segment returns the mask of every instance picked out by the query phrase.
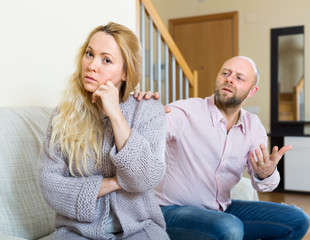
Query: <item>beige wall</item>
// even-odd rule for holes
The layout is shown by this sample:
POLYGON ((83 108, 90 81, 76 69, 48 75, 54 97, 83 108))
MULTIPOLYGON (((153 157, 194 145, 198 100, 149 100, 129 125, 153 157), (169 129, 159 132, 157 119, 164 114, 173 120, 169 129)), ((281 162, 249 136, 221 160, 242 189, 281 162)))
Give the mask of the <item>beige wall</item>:
POLYGON ((43 0, 9 0, 7 1, 0 1, 0 29, 1 33, 0 42, 0 106, 56 106, 59 100, 59 96, 65 85, 66 79, 71 75, 74 70, 74 59, 80 46, 81 46, 89 32, 94 28, 99 25, 105 24, 110 21, 114 21, 124 25, 135 31, 136 29, 136 0, 43 0))
MULTIPOLYGON (((260 89, 258 93, 253 97, 247 100, 245 107, 254 107, 259 109, 258 114, 268 133, 270 128, 270 29, 273 28, 302 25, 305 25, 305 80, 310 74, 309 62, 310 52, 310 13, 309 15, 310 4, 310 0, 299 0, 295 1, 287 0, 228 0, 152 0, 154 5, 166 25, 169 19, 225 12, 235 11, 239 11, 239 55, 243 55, 251 57, 257 64, 260 70, 261 76, 261 80, 259 85, 260 89)), ((310 106, 310 94, 306 95, 306 101, 310 106)), ((310 93, 310 89, 308 85, 306 92, 310 93)))

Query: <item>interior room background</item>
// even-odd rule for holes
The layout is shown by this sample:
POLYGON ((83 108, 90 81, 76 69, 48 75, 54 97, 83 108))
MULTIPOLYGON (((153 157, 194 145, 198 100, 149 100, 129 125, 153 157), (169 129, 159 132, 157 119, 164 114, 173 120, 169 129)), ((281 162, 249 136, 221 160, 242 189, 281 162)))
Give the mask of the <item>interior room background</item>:
MULTIPOLYGON (((305 101, 310 105, 310 83, 307 84, 310 73, 309 59, 310 55, 310 17, 309 12, 310 6, 310 2, 306 0, 298 0, 294 2, 287 0, 275 0, 271 1, 265 0, 236 0, 232 1, 228 0, 156 0, 152 0, 153 3, 160 16, 168 28, 168 20, 179 18, 229 12, 238 11, 239 19, 239 47, 239 55, 243 55, 251 57, 257 64, 259 68, 261 79, 259 85, 260 90, 254 97, 250 98, 246 101, 245 107, 251 109, 255 109, 263 124, 267 132, 270 132, 270 46, 270 29, 277 28, 304 25, 305 53, 305 58, 304 67, 305 71, 306 91, 305 101)), ((306 118, 310 119, 310 112, 306 110, 306 118)), ((309 131, 306 127, 305 131, 309 133, 309 131)))
POLYGON ((131 30, 136 31, 136 0, 64 0, 9 0, 11 1, 0 0, 0 29, 1 33, 0 42, 1 53, 0 58, 0 70, 1 74, 0 83, 0 106, 42 106, 55 107, 58 103, 66 81, 75 69, 75 58, 79 49, 86 39, 91 30, 100 25, 107 24, 110 20, 124 25, 130 28, 131 30))
MULTIPOLYGON (((136 28, 136 0, 73 0, 43 0, 12 0, 0 2, 0 26, 1 31, 0 44, 1 48, 0 67, 1 74, 0 101, 0 106, 55 106, 58 102, 60 94, 64 87, 65 81, 74 70, 74 59, 78 49, 88 34, 95 26, 113 21, 123 24, 136 32, 140 32, 136 28)), ((260 90, 256 95, 248 100, 245 107, 257 109, 258 114, 267 131, 270 131, 270 29, 275 28, 301 25, 305 26, 305 80, 310 75, 309 62, 310 50, 309 46, 310 26, 310 17, 309 13, 310 4, 308 0, 298 0, 293 2, 289 0, 249 0, 220 0, 153 0, 152 2, 164 22, 168 27, 168 19, 228 12, 239 11, 239 54, 248 56, 254 59, 260 69, 261 79, 259 84, 260 90)), ((310 84, 306 84, 306 93, 310 91, 310 84)), ((305 102, 309 102, 310 95, 306 94, 305 102)))

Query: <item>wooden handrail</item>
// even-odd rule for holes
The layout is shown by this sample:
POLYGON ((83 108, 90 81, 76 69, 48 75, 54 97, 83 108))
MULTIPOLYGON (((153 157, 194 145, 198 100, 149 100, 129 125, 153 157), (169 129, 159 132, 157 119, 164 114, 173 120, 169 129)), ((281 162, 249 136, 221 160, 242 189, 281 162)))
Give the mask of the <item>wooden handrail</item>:
POLYGON ((299 96, 304 87, 304 76, 302 76, 297 85, 294 87, 293 92, 293 106, 294 120, 299 121, 300 119, 300 115, 299 117, 300 112, 299 103, 299 96))
POLYGON ((158 29, 161 34, 162 39, 164 40, 169 48, 169 49, 174 56, 177 62, 183 71, 184 74, 187 78, 191 87, 193 87, 193 97, 198 97, 198 71, 194 69, 193 73, 190 68, 186 62, 184 58, 174 41, 163 22, 162 21, 153 5, 150 0, 140 0, 143 4, 147 12, 152 19, 153 23, 157 29, 158 29))
POLYGON ((297 96, 300 95, 301 92, 304 87, 304 77, 302 76, 300 80, 296 86, 295 87, 295 91, 297 96))

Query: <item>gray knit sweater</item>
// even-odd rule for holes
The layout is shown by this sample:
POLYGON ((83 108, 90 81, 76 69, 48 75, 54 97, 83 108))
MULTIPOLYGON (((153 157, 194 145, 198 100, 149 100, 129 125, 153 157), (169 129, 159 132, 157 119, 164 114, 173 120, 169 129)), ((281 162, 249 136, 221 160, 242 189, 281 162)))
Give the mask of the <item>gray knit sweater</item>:
MULTIPOLYGON (((169 239, 165 229, 164 219, 155 197, 153 189, 161 180, 165 171, 164 153, 165 149, 165 116, 163 108, 160 102, 155 100, 139 101, 130 96, 128 100, 120 104, 121 109, 131 129, 131 134, 125 146, 118 153, 115 145, 111 123, 108 117, 102 120, 104 130, 103 141, 103 167, 94 167, 91 160, 88 161, 91 173, 85 177, 72 177, 69 172, 67 161, 58 150, 49 151, 49 145, 52 128, 50 121, 42 148, 40 160, 40 182, 44 198, 47 202, 56 212, 56 230, 53 235, 53 239, 120 239, 145 240, 149 239, 160 240, 169 239), (103 178, 115 176, 116 174, 122 189, 111 193, 97 199, 98 192, 103 178), (119 220, 124 232, 116 234, 106 234, 105 229, 105 224, 111 208, 119 220)), ((51 118, 55 116, 56 110, 51 118)))

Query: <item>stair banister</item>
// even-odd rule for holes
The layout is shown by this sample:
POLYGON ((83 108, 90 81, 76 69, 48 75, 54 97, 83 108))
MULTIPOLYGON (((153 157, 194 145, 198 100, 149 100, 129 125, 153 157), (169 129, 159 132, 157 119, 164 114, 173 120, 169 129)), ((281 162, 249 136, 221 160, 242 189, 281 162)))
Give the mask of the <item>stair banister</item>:
POLYGON ((176 97, 176 67, 179 66, 178 76, 179 74, 178 85, 179 89, 178 90, 179 99, 183 99, 183 92, 185 89, 185 98, 189 98, 189 85, 193 88, 192 97, 198 97, 198 71, 192 71, 185 60, 158 14, 155 9, 150 0, 137 0, 140 2, 141 6, 140 12, 141 40, 143 55, 143 67, 141 88, 144 92, 146 90, 145 79, 146 74, 145 67, 146 69, 145 52, 146 47, 145 38, 145 11, 149 17, 149 43, 150 47, 149 56, 149 77, 150 82, 149 90, 153 92, 154 90, 153 81, 154 83, 153 74, 153 26, 155 26, 157 33, 157 71, 156 71, 158 82, 157 89, 160 91, 162 87, 161 82, 161 38, 164 42, 165 66, 165 80, 169 79, 169 57, 169 50, 171 53, 171 89, 169 92, 169 83, 167 80, 164 85, 165 91, 165 104, 167 104, 169 99, 173 101, 177 100, 176 97), (184 89, 183 88, 183 74, 185 78, 184 89), (171 98, 169 98, 169 94, 171 91, 171 98))

